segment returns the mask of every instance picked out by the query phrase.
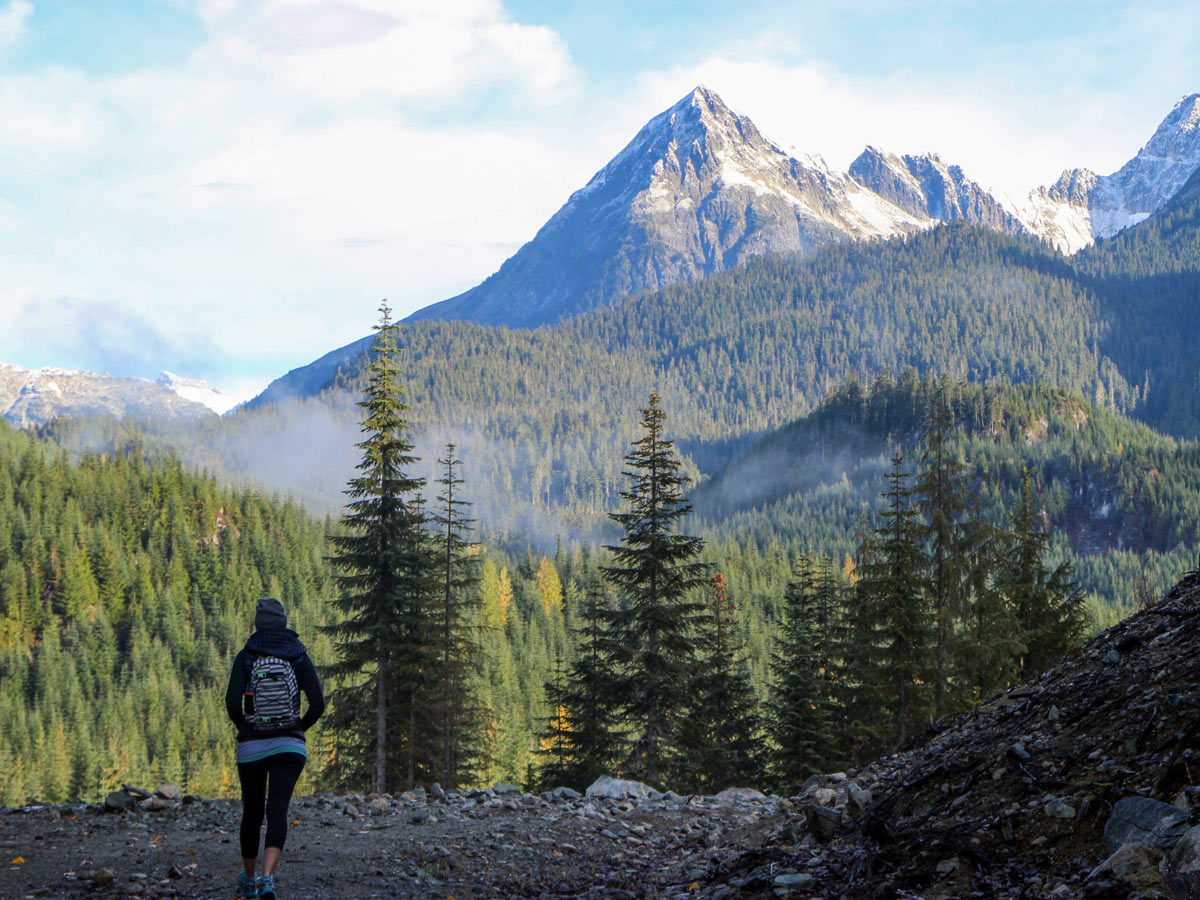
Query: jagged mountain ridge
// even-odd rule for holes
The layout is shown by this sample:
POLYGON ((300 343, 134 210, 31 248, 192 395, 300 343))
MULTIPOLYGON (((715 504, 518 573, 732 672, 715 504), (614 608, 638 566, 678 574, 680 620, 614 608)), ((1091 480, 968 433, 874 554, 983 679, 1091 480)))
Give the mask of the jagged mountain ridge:
POLYGON ((535 327, 618 302, 621 298, 718 273, 765 254, 803 252, 835 241, 896 237, 946 222, 963 221, 1006 232, 1034 234, 1068 254, 1145 219, 1168 201, 1200 164, 1200 93, 1181 99, 1150 140, 1119 172, 1103 177, 1085 169, 1069 169, 1052 185, 1035 189, 1017 209, 933 153, 899 156, 868 146, 843 175, 815 156, 792 157, 763 136, 750 119, 729 109, 715 92, 701 86, 652 120, 493 275, 465 293, 414 312, 408 320, 461 319, 484 324, 535 327))
POLYGON ((0 362, 0 417, 21 428, 44 424, 59 416, 113 415, 119 418, 129 415, 162 416, 189 419, 208 417, 215 413, 212 404, 230 406, 225 396, 201 381, 181 378, 168 372, 162 372, 156 381, 117 377, 100 373, 49 367, 31 369, 0 362))
POLYGON ((1017 233, 1027 230, 1026 226, 988 191, 966 176, 961 167, 945 163, 937 154, 927 154, 898 156, 869 146, 850 165, 849 176, 922 221, 966 221, 1009 233, 1017 233))

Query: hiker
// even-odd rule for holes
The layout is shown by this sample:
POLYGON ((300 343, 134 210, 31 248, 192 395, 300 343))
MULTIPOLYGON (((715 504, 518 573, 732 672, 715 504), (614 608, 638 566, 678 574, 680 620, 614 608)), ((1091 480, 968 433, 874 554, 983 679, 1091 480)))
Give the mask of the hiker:
POLYGON ((239 838, 245 870, 238 876, 237 897, 276 900, 274 873, 285 844, 290 798, 306 761, 305 732, 320 718, 326 706, 317 672, 296 632, 288 629, 286 612, 278 599, 259 599, 254 620, 254 631, 234 661, 226 694, 227 713, 237 727, 237 767, 244 806, 239 838), (267 822, 262 876, 256 878, 259 836, 265 812, 267 822), (307 710, 300 716, 300 692, 307 696, 307 710))

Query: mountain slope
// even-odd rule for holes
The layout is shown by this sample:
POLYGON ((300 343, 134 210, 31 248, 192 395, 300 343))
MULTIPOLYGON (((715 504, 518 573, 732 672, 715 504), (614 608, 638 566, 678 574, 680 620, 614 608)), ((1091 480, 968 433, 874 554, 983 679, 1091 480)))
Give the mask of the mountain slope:
POLYGON ((0 362, 0 416, 19 427, 43 424, 58 416, 76 417, 101 414, 199 418, 213 415, 212 404, 224 396, 203 383, 163 373, 156 382, 110 376, 105 374, 55 368, 28 369, 0 362))
POLYGON ((831 171, 820 159, 796 160, 765 139, 749 119, 730 110, 714 92, 699 86, 677 104, 650 121, 627 146, 564 205, 497 273, 466 293, 415 312, 408 321, 436 318, 525 327, 552 322, 631 295, 732 268, 757 255, 804 251, 839 238, 887 236, 912 232, 931 223, 927 216, 913 216, 853 180, 831 171))
POLYGON ((810 517, 842 532, 842 541, 849 541, 861 504, 872 505, 883 489, 891 454, 901 448, 907 457, 906 471, 914 470, 926 409, 940 393, 947 395, 958 432, 951 440, 954 455, 969 462, 978 482, 976 493, 992 518, 1001 521, 1018 496, 1024 471, 1032 473, 1050 524, 1069 538, 1077 555, 1100 555, 1132 547, 1166 553, 1200 543, 1200 443, 1177 440, 1092 405, 1072 393, 1041 386, 998 384, 982 386, 917 376, 910 370, 900 377, 880 376, 867 388, 854 381, 838 389, 814 412, 770 433, 696 490, 693 501, 697 514, 712 522, 728 522, 722 530, 764 536, 780 531, 779 522, 810 517))

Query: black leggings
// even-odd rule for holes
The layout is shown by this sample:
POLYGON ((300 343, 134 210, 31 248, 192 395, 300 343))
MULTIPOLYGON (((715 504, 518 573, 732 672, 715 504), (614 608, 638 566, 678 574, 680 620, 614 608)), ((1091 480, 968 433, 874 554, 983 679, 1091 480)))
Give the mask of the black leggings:
POLYGON ((248 859, 258 857, 259 834, 265 813, 267 821, 265 847, 284 848, 288 824, 288 809, 292 793, 306 761, 305 755, 288 752, 269 756, 257 761, 237 764, 244 806, 240 834, 242 857, 248 859))

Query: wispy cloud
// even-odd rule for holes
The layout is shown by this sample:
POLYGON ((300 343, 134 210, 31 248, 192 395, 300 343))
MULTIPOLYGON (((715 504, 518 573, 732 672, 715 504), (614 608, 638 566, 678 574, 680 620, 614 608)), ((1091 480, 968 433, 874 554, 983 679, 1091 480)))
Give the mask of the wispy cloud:
POLYGON ((0 11, 0 49, 16 43, 25 35, 26 22, 33 11, 33 5, 25 0, 11 0, 7 7, 0 11))

